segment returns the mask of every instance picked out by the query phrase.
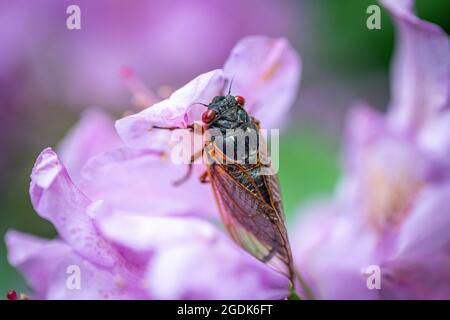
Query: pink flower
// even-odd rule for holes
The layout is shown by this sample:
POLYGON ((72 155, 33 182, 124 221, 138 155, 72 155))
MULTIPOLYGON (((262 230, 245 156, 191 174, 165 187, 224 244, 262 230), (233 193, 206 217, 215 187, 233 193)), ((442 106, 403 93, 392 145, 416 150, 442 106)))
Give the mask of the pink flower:
POLYGON ((0 128, 0 153, 12 155, 8 157, 0 157, 0 178, 14 180, 13 172, 24 153, 20 150, 41 147, 34 137, 36 133, 45 134, 48 118, 40 115, 52 114, 62 122, 73 121, 70 115, 90 106, 113 110, 117 114, 143 107, 142 99, 131 99, 125 81, 119 76, 121 67, 128 66, 135 70, 137 78, 142 78, 146 84, 145 88, 153 102, 165 97, 195 75, 220 65, 236 41, 248 34, 285 35, 295 40, 300 11, 295 3, 272 0, 248 0, 244 2, 237 0, 217 0, 213 1, 195 0, 188 1, 176 0, 135 0, 132 5, 119 1, 101 1, 79 0, 71 2, 48 0, 32 1, 18 0, 13 3, 0 1, 0 77, 2 116, 3 122, 0 128), (70 30, 66 29, 67 9, 71 5, 79 5, 81 12, 81 30, 70 30), (21 129, 28 126, 33 123, 33 134, 21 129), (265 19, 268 15, 276 16, 278 19, 265 19))
MULTIPOLYGON (((38 214, 52 222, 60 237, 55 240, 45 240, 11 231, 6 235, 10 263, 22 271, 39 299, 88 299, 203 298, 207 299, 256 298, 282 298, 288 295, 288 280, 241 250, 209 221, 191 216, 181 217, 176 214, 189 215, 188 201, 184 202, 173 194, 166 190, 166 197, 144 192, 140 194, 141 198, 151 198, 145 203, 133 203, 123 204, 106 199, 107 192, 118 194, 112 187, 104 191, 104 199, 95 200, 98 194, 88 188, 86 192, 74 183, 57 154, 52 149, 45 149, 38 158, 32 173, 30 192, 33 205, 38 214), (68 275, 67 271, 71 265, 80 268, 81 290, 67 288, 68 275)), ((160 160, 159 155, 146 152, 139 161, 143 160, 141 170, 160 170, 159 179, 149 182, 156 188, 160 181, 170 181, 172 171, 168 168, 163 169, 155 162, 160 160)), ((129 159, 135 160, 133 152, 118 148, 117 152, 129 159)), ((110 163, 104 162, 103 169, 109 170, 110 163)), ((125 166, 115 168, 119 170, 128 170, 125 166)), ((129 200, 125 191, 122 199, 129 200)), ((189 199, 189 193, 183 197, 189 199)), ((193 210, 192 214, 199 214, 193 210)))
POLYGON ((450 132, 449 111, 450 49, 448 36, 437 26, 419 19, 412 13, 412 1, 382 1, 392 15, 398 31, 397 48, 394 60, 392 83, 392 100, 388 113, 384 116, 365 106, 357 106, 350 114, 345 147, 345 174, 335 198, 308 209, 309 214, 300 219, 293 245, 299 268, 312 285, 316 296, 323 298, 340 299, 345 298, 409 298, 450 299, 450 279, 448 271, 450 264, 450 212, 445 203, 449 196, 449 142, 450 132), (371 272, 368 266, 379 266, 381 273, 381 289, 370 290, 366 283, 371 272))
MULTIPOLYGON (((283 299, 289 295, 289 280, 239 248, 217 226, 216 206, 210 187, 192 179, 177 188, 172 183, 184 175, 186 168, 173 164, 158 146, 159 137, 146 135, 145 126, 156 124, 167 126, 178 124, 189 115, 189 107, 196 99, 208 99, 226 81, 222 71, 213 71, 197 78, 165 100, 137 115, 120 120, 117 125, 124 140, 139 148, 129 148, 118 139, 111 119, 95 111, 87 112, 79 123, 60 144, 58 154, 50 148, 44 149, 37 159, 31 175, 30 196, 36 212, 54 225, 58 232, 58 239, 50 240, 40 239, 9 230, 6 237, 10 263, 22 270, 37 298, 54 299, 143 299, 152 298, 179 299, 283 299), (81 286, 78 290, 66 285, 73 266, 80 272, 81 286)), ((271 108, 274 119, 281 119, 288 107, 287 102, 293 99, 299 76, 299 59, 285 40, 273 40, 262 37, 254 37, 241 41, 227 63, 237 64, 240 59, 253 59, 257 62, 267 62, 267 69, 277 63, 270 76, 261 78, 262 65, 245 71, 242 76, 262 82, 260 90, 282 89, 272 105, 253 103, 256 112, 270 113, 261 108, 271 108), (292 83, 288 83, 278 72, 286 72, 292 83), (248 50, 242 58, 243 45, 248 50), (256 60, 256 52, 264 54, 256 60)), ((236 85, 244 88, 236 74, 236 85)))
MULTIPOLYGON (((149 82, 150 87, 156 91, 162 85, 177 87, 192 76, 221 62, 237 39, 256 32, 267 34, 287 34, 298 19, 291 6, 271 0, 227 1, 222 0, 210 1, 195 0, 188 2, 172 0, 162 2, 136 0, 133 6, 118 2, 108 4, 84 0, 76 1, 81 11, 81 30, 67 30, 66 23, 68 3, 43 0, 39 4, 27 1, 18 1, 13 4, 2 3, 0 13, 0 35, 3 49, 0 58, 0 79, 3 72, 14 75, 19 70, 25 70, 27 79, 40 82, 39 93, 34 92, 30 100, 35 106, 35 98, 45 95, 48 101, 63 101, 79 107, 92 104, 119 110, 128 102, 128 95, 118 74, 121 65, 131 65, 149 82), (262 19, 270 14, 278 16, 276 23, 262 19), (212 45, 210 39, 221 39, 212 45), (48 49, 54 54, 49 56, 48 49)), ((34 87, 20 92, 26 95, 34 87)))
POLYGON ((177 127, 183 128, 187 125, 200 120, 201 113, 195 103, 209 103, 213 97, 226 92, 232 79, 232 93, 245 96, 246 102, 246 109, 261 122, 263 128, 275 128, 280 125, 293 101, 300 78, 300 62, 297 54, 285 39, 272 39, 260 36, 246 37, 236 45, 226 63, 223 70, 219 69, 202 74, 172 94, 169 98, 151 106, 139 113, 121 119, 116 122, 117 131, 123 140, 130 146, 142 148, 154 147, 155 135, 163 135, 167 133, 160 130, 149 130, 154 126, 177 127))

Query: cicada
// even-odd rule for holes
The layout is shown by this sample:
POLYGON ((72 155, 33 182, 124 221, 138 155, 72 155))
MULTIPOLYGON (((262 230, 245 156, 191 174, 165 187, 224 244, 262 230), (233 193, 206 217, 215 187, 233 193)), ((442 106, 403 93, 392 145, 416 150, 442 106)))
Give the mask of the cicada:
MULTIPOLYGON (((285 224, 285 218, 277 175, 271 172, 271 164, 267 154, 258 151, 265 149, 260 147, 266 143, 259 135, 256 146, 245 142, 246 151, 239 156, 236 147, 226 148, 240 137, 234 132, 259 132, 259 122, 245 111, 245 99, 241 96, 234 96, 229 93, 227 95, 217 96, 208 104, 204 104, 208 109, 202 114, 203 130, 215 130, 222 134, 223 138, 220 144, 215 140, 207 140, 202 149, 202 154, 207 156, 207 169, 200 180, 211 184, 225 228, 233 240, 240 246, 255 257, 288 277, 293 285, 294 273, 292 255, 285 224), (252 157, 256 155, 256 161, 247 161, 252 157), (229 156, 230 151, 234 151, 233 156, 229 156)), ((188 174, 177 182, 178 185, 190 175, 190 169, 188 174)), ((192 162, 200 155, 193 155, 191 161, 192 162)))

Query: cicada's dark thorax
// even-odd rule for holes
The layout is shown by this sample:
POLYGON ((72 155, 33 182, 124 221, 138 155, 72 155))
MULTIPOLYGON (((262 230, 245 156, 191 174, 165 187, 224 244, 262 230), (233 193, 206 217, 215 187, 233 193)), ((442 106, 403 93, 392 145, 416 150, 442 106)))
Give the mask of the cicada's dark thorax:
POLYGON ((243 107, 238 104, 234 96, 229 95, 215 97, 208 108, 216 111, 217 115, 215 120, 209 125, 208 129, 221 131, 222 139, 219 144, 216 136, 214 142, 216 148, 220 149, 230 162, 235 162, 223 164, 225 170, 234 178, 253 193, 262 195, 266 203, 270 204, 269 191, 261 175, 261 167, 265 165, 259 160, 259 128, 254 119, 246 111, 243 107), (234 152, 229 152, 232 147, 234 152), (246 169, 243 172, 242 168, 246 169))

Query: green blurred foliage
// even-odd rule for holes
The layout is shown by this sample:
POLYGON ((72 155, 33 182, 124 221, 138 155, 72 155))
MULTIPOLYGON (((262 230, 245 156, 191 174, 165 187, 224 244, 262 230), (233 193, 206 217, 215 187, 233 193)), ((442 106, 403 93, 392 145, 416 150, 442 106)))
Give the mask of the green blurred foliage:
POLYGON ((450 1, 446 0, 417 0, 416 3, 416 11, 419 16, 420 17, 426 20, 436 24, 443 28, 447 34, 450 34, 450 21, 449 17, 450 7, 450 1))
POLYGON ((305 129, 293 128, 280 138, 280 157, 279 176, 285 210, 288 219, 294 217, 298 212, 299 206, 310 200, 329 195, 333 190, 339 174, 339 155, 338 146, 330 142, 320 131, 312 129, 305 129))
POLYGON ((323 22, 318 25, 319 38, 317 52, 322 61, 326 62, 328 68, 335 70, 344 76, 356 73, 364 73, 370 71, 370 69, 384 69, 388 66, 393 45, 393 27, 390 18, 384 9, 381 9, 381 30, 369 30, 366 26, 366 21, 369 15, 365 12, 369 5, 378 4, 375 0, 359 0, 355 1, 341 0, 334 0, 332 1, 318 1, 321 13, 320 18, 323 22))
MULTIPOLYGON (((366 11, 367 7, 374 4, 379 5, 379 2, 372 0, 332 0, 330 1, 315 1, 319 13, 317 17, 321 22, 317 24, 317 49, 318 59, 326 63, 328 68, 333 69, 343 75, 351 75, 355 73, 364 73, 374 69, 387 69, 389 65, 395 38, 395 33, 391 18, 384 8, 380 6, 381 10, 381 30, 370 30, 366 28, 366 20, 369 15, 366 11)), ((450 7, 450 0, 417 0, 415 8, 419 17, 439 25, 448 33, 450 33, 450 21, 449 17, 450 7)))

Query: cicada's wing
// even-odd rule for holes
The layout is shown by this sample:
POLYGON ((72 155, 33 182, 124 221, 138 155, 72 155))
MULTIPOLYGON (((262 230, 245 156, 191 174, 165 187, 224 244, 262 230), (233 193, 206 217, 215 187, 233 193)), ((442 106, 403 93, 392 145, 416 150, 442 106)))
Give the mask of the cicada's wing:
MULTIPOLYGON (((276 173, 273 169, 271 164, 271 160, 269 154, 268 146, 263 136, 260 135, 258 140, 259 156, 259 162, 263 164, 262 166, 265 172, 265 173, 262 177, 271 199, 271 204, 276 210, 278 214, 281 219, 285 220, 284 209, 282 203, 279 181, 276 173)), ((259 124, 257 127, 259 128, 259 124)))
POLYGON ((285 221, 285 217, 284 210, 282 202, 280 187, 278 178, 276 174, 272 173, 273 174, 263 175, 262 177, 269 193, 271 199, 272 205, 275 208, 279 218, 283 220, 283 222, 285 221))
POLYGON ((238 181, 233 178, 221 165, 213 164, 209 168, 209 173, 212 185, 220 210, 225 227, 235 242, 257 258, 292 279, 292 257, 287 236, 287 232, 284 223, 284 219, 280 219, 280 213, 274 208, 266 203, 238 181))

